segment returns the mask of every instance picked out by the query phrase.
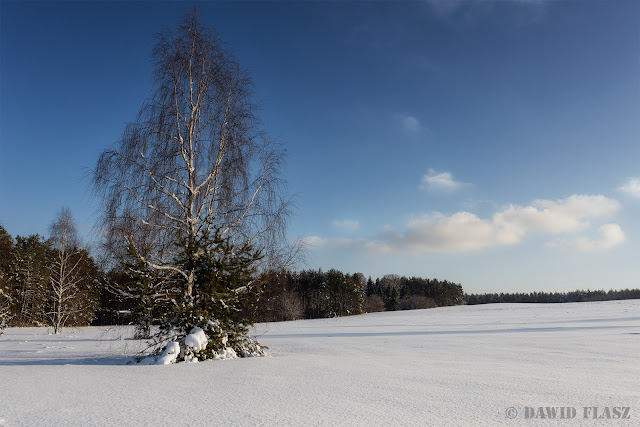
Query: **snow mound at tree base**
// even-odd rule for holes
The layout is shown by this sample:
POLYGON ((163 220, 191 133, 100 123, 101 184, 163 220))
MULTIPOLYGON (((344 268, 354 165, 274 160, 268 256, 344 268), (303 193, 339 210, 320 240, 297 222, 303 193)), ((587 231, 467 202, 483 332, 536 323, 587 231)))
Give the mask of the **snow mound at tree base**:
POLYGON ((194 327, 184 341, 186 347, 194 350, 192 351, 199 351, 204 350, 207 346, 208 338, 204 331, 200 328, 194 327))
POLYGON ((180 353, 180 347, 178 343, 173 341, 166 346, 162 354, 156 358, 156 362, 152 364, 165 365, 170 364, 175 362, 180 353))
POLYGON ((246 337, 239 343, 239 347, 240 353, 230 346, 225 346, 228 342, 225 335, 221 341, 225 347, 221 348, 216 351, 211 347, 212 342, 202 328, 194 327, 186 337, 179 341, 172 341, 167 344, 160 355, 147 357, 138 362, 143 365, 166 365, 181 362, 197 362, 201 360, 214 359, 218 360, 235 359, 241 357, 248 357, 261 356, 265 355, 265 347, 259 344, 254 338, 246 337))

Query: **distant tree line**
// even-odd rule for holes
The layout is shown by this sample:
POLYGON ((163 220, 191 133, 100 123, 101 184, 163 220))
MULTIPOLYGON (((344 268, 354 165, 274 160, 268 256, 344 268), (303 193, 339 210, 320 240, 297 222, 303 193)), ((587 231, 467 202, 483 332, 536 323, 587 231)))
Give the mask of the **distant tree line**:
MULTIPOLYGON (((7 326, 51 326, 56 333, 65 326, 134 324, 138 326, 140 337, 147 336, 150 328, 157 317, 157 307, 143 302, 158 288, 156 284, 166 279, 159 273, 146 270, 141 266, 119 266, 106 271, 101 270, 87 250, 79 242, 70 212, 63 209, 51 225, 49 238, 38 235, 13 237, 0 225, 0 331, 7 326)), ((297 272, 282 269, 258 273, 244 279, 257 283, 250 289, 250 293, 230 316, 250 322, 267 322, 344 316, 372 312, 419 309, 463 304, 512 303, 556 303, 640 299, 640 289, 610 290, 579 290, 571 292, 548 292, 465 294, 461 285, 444 280, 388 275, 375 280, 360 273, 349 274, 336 270, 305 270, 297 272)))
MULTIPOLYGON (((51 226, 49 239, 39 235, 13 237, 0 225, 0 328, 8 326, 51 326, 56 333, 66 326, 134 324, 139 327, 139 337, 147 336, 152 323, 157 307, 143 302, 151 296, 145 294, 145 289, 151 292, 157 289, 156 283, 164 280, 163 276, 134 266, 119 266, 104 272, 78 240, 70 212, 63 209, 51 226)), ((332 269, 327 271, 317 270, 305 270, 298 272, 286 270, 274 270, 255 274, 254 280, 257 284, 235 316, 257 322, 336 317, 372 312, 430 308, 464 303, 462 285, 435 279, 411 278, 389 275, 377 279, 367 278, 361 273, 351 274, 332 269)))
POLYGON ((447 281, 441 281, 437 279, 428 279, 417 277, 408 277, 393 275, 386 275, 381 279, 377 279, 374 283, 370 278, 367 284, 367 295, 377 301, 382 302, 384 309, 388 311, 414 309, 448 306, 463 304, 463 297, 464 293, 461 285, 447 281))
MULTIPOLYGON (((257 274, 256 283, 239 316, 243 317, 252 322, 270 322, 345 316, 373 312, 430 308, 441 306, 462 304, 464 294, 461 285, 435 279, 409 278, 392 275, 387 275, 380 279, 368 279, 361 273, 350 274, 333 269, 327 271, 317 270, 305 270, 298 272, 280 269, 257 274)), ((123 324, 144 324, 146 305, 137 303, 135 298, 128 297, 127 290, 135 280, 125 271, 114 270, 105 274, 103 279, 104 285, 94 325, 123 324), (124 292, 117 291, 124 288, 124 292)), ((134 289, 141 289, 139 279, 134 289)), ((140 331, 143 337, 145 331, 140 331)))
MULTIPOLYGON (((155 311, 161 308, 150 302, 164 281, 171 285, 165 276, 142 265, 120 265, 104 272, 78 240, 75 224, 68 209, 62 209, 50 226, 48 238, 37 235, 13 237, 0 225, 0 331, 7 326, 49 326, 58 334, 63 326, 135 324, 138 328, 139 337, 148 337, 151 327, 164 317, 155 311)), ((375 280, 360 273, 348 274, 335 269, 294 271, 281 269, 253 273, 249 276, 233 275, 239 282, 232 287, 237 288, 247 281, 254 284, 226 316, 238 324, 345 316, 371 312, 420 309, 464 304, 511 303, 556 303, 640 299, 640 289, 610 290, 579 290, 571 292, 495 293, 483 294, 465 294, 461 285, 444 280, 388 275, 375 280)), ((205 264, 198 267, 203 273, 217 271, 214 264, 225 261, 212 256, 205 264)), ((225 268, 249 272, 246 268, 229 264, 225 268)), ((224 245, 219 242, 217 252, 224 245)))
POLYGON ((326 272, 319 270, 307 270, 296 273, 287 271, 270 272, 263 275, 262 295, 258 303, 258 321, 273 321, 335 317, 372 312, 418 309, 463 304, 463 290, 461 285, 449 282, 415 277, 408 278, 395 275, 387 275, 380 279, 367 278, 361 273, 349 274, 333 269, 326 272))
POLYGON ((497 293, 475 294, 464 294, 464 300, 467 305, 485 304, 494 303, 555 303, 582 302, 603 301, 633 299, 640 299, 640 289, 626 289, 622 290, 579 290, 568 292, 542 292, 520 293, 497 293))

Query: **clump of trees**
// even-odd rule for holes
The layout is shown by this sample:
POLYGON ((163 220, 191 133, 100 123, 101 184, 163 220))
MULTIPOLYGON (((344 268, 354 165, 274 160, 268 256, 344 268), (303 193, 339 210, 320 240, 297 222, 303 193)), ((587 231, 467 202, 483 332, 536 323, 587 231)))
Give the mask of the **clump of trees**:
POLYGON ((631 299, 640 299, 640 289, 626 289, 622 290, 579 290, 568 292, 542 292, 520 293, 497 293, 475 294, 465 294, 464 299, 465 303, 469 305, 496 303, 556 303, 579 302, 604 301, 631 299))
POLYGON ((98 268, 86 249, 82 247, 77 237, 76 227, 69 209, 63 209, 50 227, 51 235, 48 240, 36 234, 27 237, 17 236, 15 239, 0 225, 0 326, 50 326, 56 334, 65 326, 85 326, 90 324, 98 307, 97 300, 99 293, 96 283, 99 273, 98 268))
POLYGON ((463 304, 464 293, 461 285, 447 281, 441 281, 437 279, 429 279, 417 277, 407 277, 395 275, 386 275, 382 279, 378 279, 374 282, 369 280, 367 284, 367 295, 383 305, 386 311, 428 308, 463 304))
POLYGON ((283 271, 271 271, 263 274, 261 278, 262 286, 260 299, 258 303, 258 320, 265 321, 295 320, 305 318, 324 318, 364 313, 366 279, 361 273, 347 274, 334 269, 326 272, 309 270, 299 272, 283 271))
POLYGON ((393 275, 387 275, 380 279, 366 279, 362 273, 348 274, 333 269, 326 272, 310 270, 298 272, 282 271, 271 271, 262 275, 263 287, 258 305, 258 320, 263 321, 275 321, 332 317, 359 314, 367 312, 419 309, 460 304, 464 303, 462 285, 436 279, 410 278, 393 275))

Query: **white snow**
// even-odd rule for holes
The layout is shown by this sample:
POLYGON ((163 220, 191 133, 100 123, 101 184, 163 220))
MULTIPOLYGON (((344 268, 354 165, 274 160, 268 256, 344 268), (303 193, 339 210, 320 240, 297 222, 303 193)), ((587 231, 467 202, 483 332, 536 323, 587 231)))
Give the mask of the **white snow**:
POLYGON ((163 352, 158 358, 156 364, 161 365, 166 365, 171 364, 175 362, 180 353, 180 346, 178 342, 173 341, 168 343, 163 352))
POLYGON ((185 345, 192 348, 195 351, 200 351, 205 349, 208 342, 208 338, 205 333, 202 329, 198 327, 194 327, 190 332, 190 333, 185 339, 185 345))
POLYGON ((47 328, 8 328, 0 339, 0 425, 34 425, 133 426, 172 423, 195 426, 218 425, 353 425, 372 426, 405 425, 488 425, 540 425, 541 420, 524 420, 524 407, 565 406, 578 408, 574 420, 554 420, 543 425, 637 425, 640 414, 640 300, 567 304, 505 304, 453 307, 257 325, 255 330, 260 342, 270 347, 269 356, 166 366, 127 365, 128 357, 144 347, 144 342, 126 339, 134 334, 132 328, 64 328, 62 335, 47 335, 47 328), (584 407, 630 407, 630 420, 583 420, 584 407), (508 419, 505 412, 512 407, 517 411, 516 419, 508 419))
POLYGON ((236 352, 232 348, 226 347, 226 348, 219 350, 214 357, 216 358, 214 359, 233 359, 238 357, 236 352))

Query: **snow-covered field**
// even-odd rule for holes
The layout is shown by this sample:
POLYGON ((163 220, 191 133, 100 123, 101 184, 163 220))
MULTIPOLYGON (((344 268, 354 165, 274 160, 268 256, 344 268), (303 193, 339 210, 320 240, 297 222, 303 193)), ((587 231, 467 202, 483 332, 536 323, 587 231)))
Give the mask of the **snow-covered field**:
POLYGON ((474 425, 640 425, 640 300, 565 304, 499 304, 371 314, 345 318, 298 321, 257 325, 255 332, 270 349, 267 357, 213 361, 165 366, 126 365, 127 357, 140 349, 140 342, 125 339, 130 331, 125 328, 93 328, 65 329, 61 335, 49 335, 45 328, 10 328, 0 338, 0 425, 58 426, 195 425, 474 425), (577 411, 573 419, 552 420, 526 419, 527 407, 573 407, 577 411), (597 417, 607 413, 604 408, 628 407, 630 419, 593 419, 594 409, 588 410, 589 419, 584 419, 584 407, 598 407, 597 417))

